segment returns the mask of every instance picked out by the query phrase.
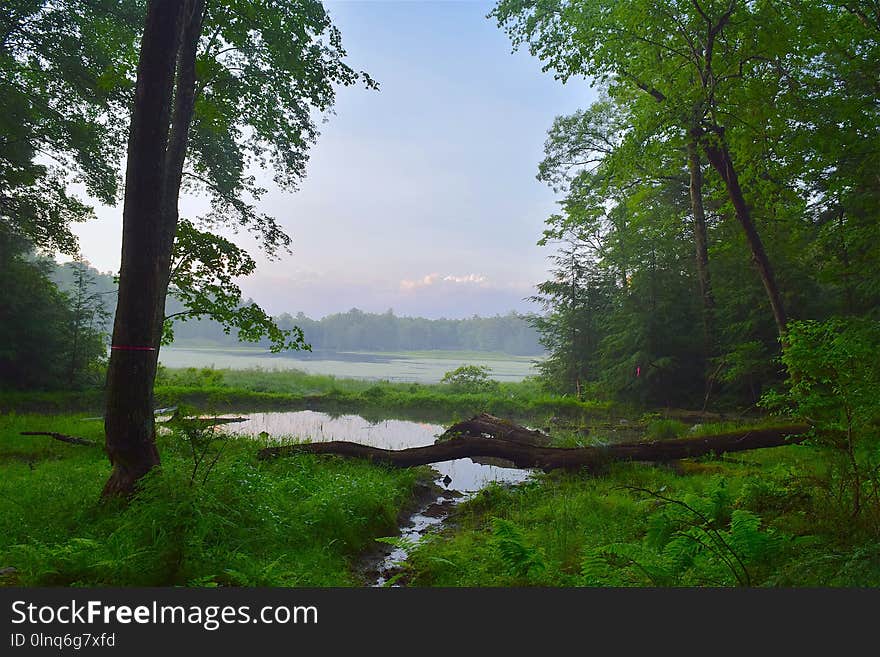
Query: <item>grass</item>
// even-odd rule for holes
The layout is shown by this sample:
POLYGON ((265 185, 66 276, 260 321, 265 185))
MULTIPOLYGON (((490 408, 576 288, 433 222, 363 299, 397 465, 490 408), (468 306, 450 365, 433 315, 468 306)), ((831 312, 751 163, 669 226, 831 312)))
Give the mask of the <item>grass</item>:
MULTIPOLYGON (((0 416, 0 571, 11 565, 16 571, 0 583, 28 585, 227 585, 316 586, 361 584, 352 567, 358 556, 374 547, 376 538, 395 534, 401 510, 411 504, 414 485, 426 470, 393 470, 364 463, 304 455, 272 462, 257 461, 255 442, 244 437, 227 440, 215 468, 192 477, 193 460, 181 436, 161 435, 162 472, 148 478, 136 501, 127 507, 97 501, 110 467, 100 448, 70 446, 47 438, 19 436, 21 430, 48 430, 102 440, 101 422, 68 413, 41 415, 10 412, 0 416)), ((688 586, 744 584, 763 586, 880 586, 880 522, 876 509, 853 520, 844 487, 837 486, 835 456, 809 445, 783 447, 681 462, 675 468, 616 463, 600 476, 565 473, 540 474, 516 489, 493 484, 459 508, 444 532, 423 542, 411 554, 404 581, 417 586, 688 586)), ((360 381, 288 371, 164 370, 156 388, 157 405, 196 402, 203 411, 313 408, 357 412, 366 417, 450 418, 485 410, 507 417, 527 417, 531 426, 551 427, 557 446, 601 444, 642 437, 654 439, 720 433, 743 428, 743 423, 719 422, 692 426, 654 414, 619 418, 622 408, 544 394, 531 382, 501 384, 497 391, 478 395, 456 394, 443 386, 360 381)), ((96 391, 10 395, 3 400, 59 411, 75 403, 94 404, 96 391)), ((747 426, 767 426, 770 420, 755 419, 747 426)))
POLYGON ((492 485, 461 506, 446 531, 421 543, 410 556, 406 575, 411 586, 722 586, 743 584, 740 558, 751 586, 880 586, 880 540, 875 525, 854 523, 841 509, 823 477, 828 455, 805 445, 747 452, 722 461, 709 459, 685 462, 675 469, 634 464, 617 464, 601 477, 567 473, 542 474, 515 488, 492 485), (695 538, 714 547, 715 532, 730 545, 715 552, 698 547, 695 538), (681 500, 710 519, 708 523, 679 504, 681 500))
POLYGON ((352 573, 351 562, 374 543, 375 538, 395 532, 400 511, 410 501, 412 488, 424 470, 393 470, 340 459, 321 459, 306 455, 264 463, 255 459, 256 444, 245 438, 228 439, 218 462, 203 483, 204 465, 194 484, 190 484, 193 463, 187 444, 177 436, 160 436, 162 472, 149 478, 132 505, 99 502, 100 490, 110 471, 107 459, 99 448, 70 446, 45 437, 24 437, 17 434, 23 430, 51 430, 101 440, 101 424, 76 416, 0 415, 0 568, 13 567, 16 571, 5 583, 29 586, 162 586, 175 585, 344 586, 361 584, 352 573))
MULTIPOLYGON (((472 394, 456 393, 447 386, 434 384, 379 382, 304 373, 296 370, 270 371, 260 369, 226 370, 207 368, 168 369, 162 368, 155 387, 155 402, 160 407, 184 404, 215 412, 306 409, 332 412, 356 412, 370 419, 393 417, 448 421, 482 412, 487 412, 512 418, 547 418, 555 415, 578 419, 594 416, 607 416, 615 410, 610 402, 577 399, 573 397, 548 394, 532 381, 501 383, 495 391, 472 394)), ((103 392, 96 389, 84 391, 22 392, 0 392, 0 411, 57 413, 75 411, 98 413, 102 412, 103 392)))

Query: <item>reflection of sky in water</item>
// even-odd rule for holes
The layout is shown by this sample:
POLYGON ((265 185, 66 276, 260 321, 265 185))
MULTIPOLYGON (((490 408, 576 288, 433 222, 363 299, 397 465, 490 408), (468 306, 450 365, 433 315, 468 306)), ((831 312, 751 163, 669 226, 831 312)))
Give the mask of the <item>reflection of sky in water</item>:
MULTIPOLYGON (((315 411, 256 413, 244 415, 249 421, 224 426, 224 430, 235 433, 257 435, 264 431, 274 438, 290 437, 315 442, 342 440, 388 449, 396 450, 433 444, 444 429, 442 425, 398 420, 385 420, 374 424, 357 415, 346 415, 335 417, 315 411)), ((448 488, 465 492, 477 491, 491 481, 515 483, 524 481, 528 475, 528 471, 474 463, 471 459, 459 459, 431 465, 442 477, 448 475, 452 480, 448 488)))

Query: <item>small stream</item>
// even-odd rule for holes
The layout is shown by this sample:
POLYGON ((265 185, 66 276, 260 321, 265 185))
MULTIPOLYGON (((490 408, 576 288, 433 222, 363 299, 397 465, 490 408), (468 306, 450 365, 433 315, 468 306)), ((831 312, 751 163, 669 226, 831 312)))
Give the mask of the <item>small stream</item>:
MULTIPOLYGON (((386 449, 400 449, 430 445, 446 430, 442 425, 399 420, 385 420, 373 423, 357 415, 345 415, 334 417, 324 413, 311 411, 254 413, 243 415, 247 421, 224 426, 224 430, 233 433, 257 436, 263 432, 280 441, 287 437, 316 442, 344 440, 386 449)), ((526 470, 478 463, 466 458, 431 465, 437 475, 435 479, 436 488, 426 495, 417 508, 399 528, 401 539, 416 541, 427 533, 438 528, 456 504, 470 497, 491 482, 516 484, 525 481, 530 473, 526 470)), ((373 586, 383 586, 409 555, 404 548, 387 546, 387 550, 379 551, 364 568, 374 581, 373 586)))

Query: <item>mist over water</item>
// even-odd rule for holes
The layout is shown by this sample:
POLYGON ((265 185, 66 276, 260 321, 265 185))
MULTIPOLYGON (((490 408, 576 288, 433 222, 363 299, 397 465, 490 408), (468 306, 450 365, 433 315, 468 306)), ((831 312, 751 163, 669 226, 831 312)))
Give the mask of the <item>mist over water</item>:
POLYGON ((465 364, 485 365, 489 367, 491 378, 505 382, 515 382, 537 373, 535 366, 538 358, 477 353, 435 352, 392 354, 364 352, 288 352, 284 354, 274 354, 262 349, 227 349, 163 347, 159 357, 162 365, 172 368, 207 367, 237 369, 298 370, 313 374, 333 375, 339 377, 419 383, 438 383, 445 373, 465 364))

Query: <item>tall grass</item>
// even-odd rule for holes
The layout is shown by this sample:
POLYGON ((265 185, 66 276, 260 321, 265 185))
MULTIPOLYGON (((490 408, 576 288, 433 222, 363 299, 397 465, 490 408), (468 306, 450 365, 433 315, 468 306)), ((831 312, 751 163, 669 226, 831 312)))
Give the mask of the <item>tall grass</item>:
MULTIPOLYGON (((362 380, 310 374, 294 370, 272 371, 258 369, 240 370, 224 370, 209 368, 161 369, 154 389, 157 406, 190 405, 205 411, 316 410, 331 412, 356 412, 370 419, 397 417, 445 422, 482 412, 522 419, 555 416, 574 418, 609 415, 613 408, 611 402, 583 400, 546 393, 533 379, 515 383, 501 383, 496 389, 473 393, 464 393, 444 385, 362 380)), ((63 392, 0 393, 0 411, 39 412, 59 413, 77 411, 100 413, 103 407, 103 392, 98 390, 73 393, 63 392)))
POLYGON ((491 486, 461 506, 448 531, 421 543, 411 552, 405 578, 415 586, 677 586, 716 585, 880 587, 880 540, 868 525, 857 527, 826 500, 829 479, 825 476, 825 455, 817 448, 804 446, 790 446, 744 453, 722 461, 707 459, 674 468, 618 463, 600 477, 569 473, 544 474, 518 487, 491 486))
POLYGON ((17 569, 5 582, 30 586, 71 585, 165 586, 172 585, 344 586, 358 584, 350 563, 378 537, 394 532, 398 515, 411 496, 411 488, 424 471, 387 469, 360 462, 303 455, 270 463, 255 460, 256 445, 247 438, 230 438, 219 460, 203 484, 199 478, 191 484, 192 461, 186 444, 174 435, 159 436, 163 462, 161 471, 149 477, 131 505, 99 502, 99 494, 110 468, 102 449, 66 445, 47 438, 18 436, 20 430, 51 430, 101 440, 102 423, 71 416, 7 415, 0 417, 0 566, 17 569))

